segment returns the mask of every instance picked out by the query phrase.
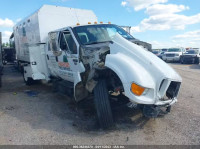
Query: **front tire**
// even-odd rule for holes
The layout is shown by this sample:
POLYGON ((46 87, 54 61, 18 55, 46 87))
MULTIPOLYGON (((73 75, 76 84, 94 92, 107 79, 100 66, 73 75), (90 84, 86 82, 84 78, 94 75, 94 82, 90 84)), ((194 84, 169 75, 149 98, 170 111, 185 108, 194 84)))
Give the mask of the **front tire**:
POLYGON ((98 120, 101 127, 105 129, 112 127, 114 123, 111 109, 109 98, 108 92, 106 84, 106 81, 104 80, 99 80, 95 88, 94 89, 94 100, 96 108, 98 120))

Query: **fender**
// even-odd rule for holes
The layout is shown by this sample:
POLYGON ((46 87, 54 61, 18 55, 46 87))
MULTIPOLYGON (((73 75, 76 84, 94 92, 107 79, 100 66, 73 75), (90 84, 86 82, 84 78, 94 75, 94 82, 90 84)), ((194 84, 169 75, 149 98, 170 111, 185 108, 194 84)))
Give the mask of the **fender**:
POLYGON ((110 54, 106 56, 106 59, 105 66, 109 68, 115 72, 119 77, 123 84, 130 84, 133 82, 144 87, 149 88, 155 88, 155 82, 152 77, 144 67, 136 61, 128 56, 127 56, 122 53, 117 53, 115 54, 110 54))

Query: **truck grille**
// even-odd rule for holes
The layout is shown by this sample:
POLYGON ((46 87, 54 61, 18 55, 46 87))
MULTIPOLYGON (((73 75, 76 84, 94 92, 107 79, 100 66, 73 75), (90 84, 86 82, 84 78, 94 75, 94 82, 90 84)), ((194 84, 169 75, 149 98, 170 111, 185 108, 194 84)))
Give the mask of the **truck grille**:
POLYGON ((166 57, 175 57, 175 54, 166 54, 166 57))
POLYGON ((178 93, 178 92, 180 88, 181 83, 180 82, 176 82, 172 81, 169 86, 167 90, 166 95, 169 99, 171 99, 175 97, 177 97, 178 93))

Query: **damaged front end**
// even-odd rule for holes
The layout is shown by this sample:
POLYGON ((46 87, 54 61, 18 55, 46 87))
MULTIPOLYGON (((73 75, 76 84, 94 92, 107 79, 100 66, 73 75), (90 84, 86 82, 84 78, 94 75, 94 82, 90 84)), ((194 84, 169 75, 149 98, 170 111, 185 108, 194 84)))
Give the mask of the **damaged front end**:
MULTIPOLYGON (((163 98, 162 98, 153 105, 144 105, 142 111, 143 109, 143 115, 150 118, 154 118, 160 116, 158 115, 163 115, 169 113, 171 110, 171 105, 173 105, 176 101, 177 103, 177 98, 181 83, 179 82, 171 81, 169 87, 167 89, 165 94, 163 98)), ((159 89, 160 91, 162 87, 164 81, 163 80, 159 89)))
POLYGON ((81 47, 80 50, 81 50, 80 53, 81 53, 80 57, 82 61, 84 66, 85 66, 86 70, 85 72, 81 74, 83 84, 85 85, 87 90, 90 92, 92 92, 97 82, 96 83, 95 78, 99 77, 100 73, 97 73, 98 70, 104 71, 102 70, 106 69, 105 64, 106 55, 109 54, 110 54, 110 49, 109 44, 111 43, 107 42, 105 43, 98 44, 92 45, 86 45, 81 47))
MULTIPOLYGON (((97 83, 99 78, 105 78, 107 85, 109 94, 117 94, 118 100, 122 100, 122 96, 129 100, 132 103, 138 105, 143 105, 143 114, 148 117, 156 117, 162 113, 166 113, 170 112, 171 105, 177 102, 177 98, 180 87, 182 80, 180 76, 167 64, 158 58, 150 52, 139 46, 125 39, 119 35, 117 35, 110 41, 96 44, 86 45, 80 47, 80 58, 84 66, 86 71, 83 73, 81 73, 82 83, 88 93, 92 93, 97 83), (133 83, 140 87, 144 88, 144 92, 138 95, 133 92, 131 87, 133 83), (165 112, 163 112, 162 108, 166 108, 165 112)), ((82 98, 84 96, 78 96, 82 98)))
POLYGON ((116 73, 112 70, 105 66, 106 58, 106 56, 110 54, 110 44, 113 44, 112 40, 107 42, 89 45, 84 45, 80 47, 80 58, 85 68, 85 72, 81 73, 81 77, 82 81, 75 87, 77 88, 75 92, 76 100, 79 101, 83 99, 88 96, 91 92, 92 94, 95 87, 98 82, 98 80, 103 78, 106 80, 109 93, 113 93, 118 94, 123 92, 124 91, 122 83, 120 79, 116 73), (89 93, 87 94, 84 93, 87 92, 89 93))

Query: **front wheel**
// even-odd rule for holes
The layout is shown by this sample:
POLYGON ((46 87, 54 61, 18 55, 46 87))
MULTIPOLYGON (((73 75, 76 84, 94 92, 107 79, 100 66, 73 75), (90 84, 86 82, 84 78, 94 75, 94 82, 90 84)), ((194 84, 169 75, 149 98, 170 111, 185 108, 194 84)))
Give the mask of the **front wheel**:
POLYGON ((99 80, 95 88, 94 89, 94 100, 96 108, 98 120, 101 127, 105 129, 110 127, 113 126, 114 123, 111 109, 109 98, 108 92, 106 84, 106 81, 104 80, 99 80))

